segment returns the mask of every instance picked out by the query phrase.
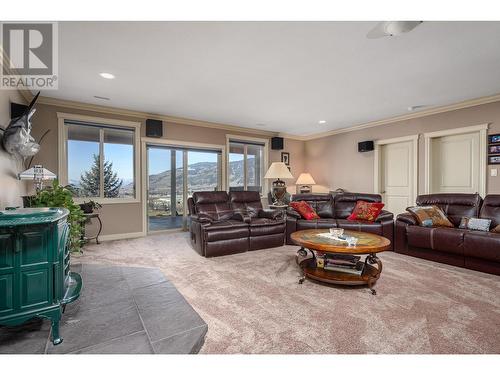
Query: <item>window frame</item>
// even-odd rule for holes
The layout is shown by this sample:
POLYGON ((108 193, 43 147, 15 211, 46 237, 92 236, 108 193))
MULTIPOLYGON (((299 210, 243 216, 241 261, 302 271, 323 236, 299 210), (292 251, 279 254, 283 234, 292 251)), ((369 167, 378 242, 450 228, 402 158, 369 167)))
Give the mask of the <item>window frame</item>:
MULTIPOLYGON (((126 128, 134 130, 134 139, 133 143, 134 153, 134 175, 135 193, 134 198, 107 198, 103 196, 82 198, 78 197, 74 198, 75 202, 78 204, 88 200, 92 200, 101 204, 139 203, 141 200, 141 188, 142 188, 140 164, 140 133, 141 123, 139 122, 121 120, 65 113, 57 112, 58 122, 58 167, 60 184, 64 186, 68 184, 68 156, 67 152, 68 128, 65 124, 65 121, 77 121, 88 122, 97 125, 101 125, 104 127, 122 129, 126 128)), ((101 139, 100 146, 100 151, 102 156, 103 143, 101 139)), ((100 194, 104 194, 101 190, 100 194)))
MULTIPOLYGON (((230 134, 226 134, 226 182, 227 192, 230 188, 230 164, 229 160, 230 148, 230 143, 232 142, 247 143, 262 144, 263 148, 263 164, 264 168, 261 173, 262 177, 261 178, 262 182, 261 183, 262 189, 261 196, 266 196, 269 190, 268 185, 268 181, 264 177, 269 167, 268 161, 269 159, 269 139, 263 138, 259 138, 236 135, 230 134)), ((244 188, 246 188, 247 180, 247 155, 245 151, 244 160, 244 188)))

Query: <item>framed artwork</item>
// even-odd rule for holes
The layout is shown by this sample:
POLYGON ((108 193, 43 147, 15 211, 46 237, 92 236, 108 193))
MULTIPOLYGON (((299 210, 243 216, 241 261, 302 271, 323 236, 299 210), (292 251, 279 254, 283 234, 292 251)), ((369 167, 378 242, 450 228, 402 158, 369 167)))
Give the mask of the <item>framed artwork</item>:
POLYGON ((492 155, 494 156, 489 156, 488 159, 488 164, 500 164, 500 155, 492 155))
POLYGON ((288 166, 290 165, 290 154, 287 152, 281 152, 281 162, 288 166))
POLYGON ((500 154, 500 145, 490 145, 488 149, 488 153, 491 154, 500 154))
POLYGON ((489 144, 500 144, 500 134, 492 134, 494 135, 489 135, 488 138, 489 144))

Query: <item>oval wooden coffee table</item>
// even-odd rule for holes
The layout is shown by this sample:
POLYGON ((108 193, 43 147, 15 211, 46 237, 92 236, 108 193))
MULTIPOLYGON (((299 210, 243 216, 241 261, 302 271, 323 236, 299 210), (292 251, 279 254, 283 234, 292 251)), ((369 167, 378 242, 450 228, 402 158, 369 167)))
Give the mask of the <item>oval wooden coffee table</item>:
POLYGON ((297 262, 303 273, 298 282, 302 284, 306 277, 319 281, 332 284, 355 285, 368 285, 373 295, 377 293, 373 288, 373 286, 379 278, 382 270, 382 262, 375 254, 389 249, 391 244, 387 238, 370 233, 344 230, 344 236, 350 236, 355 237, 359 240, 356 245, 350 246, 345 242, 322 236, 320 234, 325 233, 329 233, 329 229, 311 229, 309 230, 303 230, 292 233, 291 238, 297 245, 301 246, 297 253, 297 262), (327 270, 317 267, 315 251, 325 253, 338 253, 358 255, 367 255, 365 261, 363 272, 359 275, 342 272, 327 270), (307 256, 309 251, 311 256, 307 256))

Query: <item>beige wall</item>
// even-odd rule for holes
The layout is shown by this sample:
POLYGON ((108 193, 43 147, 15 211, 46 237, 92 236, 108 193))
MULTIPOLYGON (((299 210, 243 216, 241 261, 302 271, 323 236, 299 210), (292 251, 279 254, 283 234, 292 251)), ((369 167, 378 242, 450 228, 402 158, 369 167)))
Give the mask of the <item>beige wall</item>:
MULTIPOLYGON (((490 123, 489 134, 500 133, 500 102, 496 102, 433 115, 345 133, 308 141, 305 144, 306 169, 312 174, 319 186, 315 187, 317 191, 335 189, 340 187, 355 192, 374 192, 374 152, 358 153, 357 148, 358 141, 375 140, 413 135, 442 130, 490 123)), ((420 136, 419 143, 419 192, 424 192, 424 139, 420 136)), ((489 169, 497 167, 488 166, 487 193, 500 193, 500 177, 490 177, 489 169)))
MULTIPOLYGON (((24 171, 22 160, 9 154, 0 145, 0 209, 10 206, 22 206, 22 201, 21 196, 26 194, 25 183, 17 180, 17 173, 24 171)), ((24 104, 25 100, 18 91, 14 91, 0 90, 0 127, 5 130, 10 120, 10 103, 13 102, 24 104)), ((1 135, 0 140, 1 143, 1 135)))
MULTIPOLYGON (((39 104, 37 108, 37 112, 33 120, 35 137, 39 137, 47 128, 52 130, 46 137, 40 152, 35 158, 34 162, 42 164, 51 171, 58 173, 58 151, 57 112, 71 113, 105 118, 109 118, 142 122, 141 135, 145 137, 145 118, 131 117, 48 105, 39 104)), ((125 233, 135 233, 142 232, 142 223, 143 207, 141 203, 113 204, 104 205, 100 212, 104 225, 102 235, 110 235, 125 233)), ((164 139, 222 145, 226 146, 226 134, 242 135, 248 137, 270 138, 270 136, 227 130, 164 122, 164 139)), ((290 152, 292 172, 295 177, 303 171, 304 165, 303 153, 304 149, 304 141, 285 140, 285 151, 290 152)), ((269 162, 280 160, 280 151, 270 151, 269 162)), ((293 180, 287 182, 293 183, 293 180)))

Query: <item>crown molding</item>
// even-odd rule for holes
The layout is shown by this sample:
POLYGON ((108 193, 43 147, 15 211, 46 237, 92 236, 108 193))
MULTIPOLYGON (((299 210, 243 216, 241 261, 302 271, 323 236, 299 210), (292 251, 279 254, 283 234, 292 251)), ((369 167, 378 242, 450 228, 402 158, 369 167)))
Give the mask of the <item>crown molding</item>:
MULTIPOLYGON (((277 132, 268 131, 242 127, 238 126, 199 120, 190 119, 179 117, 129 110, 80 102, 54 98, 44 96, 40 96, 37 102, 41 104, 61 107, 88 111, 125 116, 146 119, 155 119, 170 123, 225 130, 271 137, 276 136, 277 132)), ((29 94, 28 103, 33 96, 30 92, 29 94)))
MULTIPOLYGON (((308 141, 339 134, 362 130, 370 128, 428 116, 437 114, 481 105, 500 101, 500 94, 468 100, 453 104, 431 108, 417 112, 374 121, 334 130, 306 135, 299 135, 266 131, 259 129, 246 128, 238 126, 172 116, 155 114, 140 111, 136 111, 117 108, 48 97, 42 96, 38 98, 38 103, 42 104, 82 110, 126 116, 140 118, 150 118, 178 124, 202 127, 247 133, 269 137, 278 136, 293 140, 304 141, 308 141)), ((18 90, 29 103, 33 97, 31 92, 24 90, 18 90)))
POLYGON ((397 116, 391 118, 374 121, 353 126, 324 132, 300 136, 286 133, 280 133, 279 136, 290 139, 293 139, 303 141, 307 141, 343 133, 351 132, 393 123, 413 119, 424 117, 437 114, 476 106, 500 101, 500 94, 489 96, 468 100, 453 104, 431 108, 417 112, 409 114, 397 116))

